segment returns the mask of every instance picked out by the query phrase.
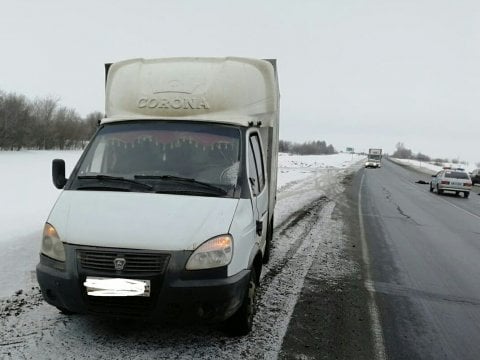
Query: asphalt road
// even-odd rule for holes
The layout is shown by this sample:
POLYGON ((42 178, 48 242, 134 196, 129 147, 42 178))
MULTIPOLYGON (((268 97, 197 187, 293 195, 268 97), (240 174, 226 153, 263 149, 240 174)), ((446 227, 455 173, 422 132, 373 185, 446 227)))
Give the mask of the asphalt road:
POLYGON ((366 282, 368 288, 374 292, 381 325, 385 354, 388 359, 480 359, 480 197, 477 189, 467 198, 430 193, 428 185, 417 184, 418 179, 428 181, 430 177, 385 160, 381 169, 366 169, 358 172, 354 185, 361 193, 361 215, 364 225, 370 265, 370 278, 366 282))

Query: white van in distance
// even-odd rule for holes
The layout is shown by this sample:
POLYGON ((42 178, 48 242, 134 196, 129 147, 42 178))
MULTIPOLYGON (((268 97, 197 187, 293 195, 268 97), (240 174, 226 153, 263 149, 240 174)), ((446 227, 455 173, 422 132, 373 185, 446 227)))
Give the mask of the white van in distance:
POLYGON ((51 168, 55 187, 63 189, 45 224, 37 275, 44 299, 65 313, 84 313, 146 318, 166 318, 213 322, 225 321, 232 334, 244 335, 251 330, 254 312, 254 301, 263 263, 267 262, 272 239, 278 155, 279 93, 275 60, 228 58, 198 58, 134 59, 106 65, 106 116, 67 180, 64 160, 54 160, 51 168))

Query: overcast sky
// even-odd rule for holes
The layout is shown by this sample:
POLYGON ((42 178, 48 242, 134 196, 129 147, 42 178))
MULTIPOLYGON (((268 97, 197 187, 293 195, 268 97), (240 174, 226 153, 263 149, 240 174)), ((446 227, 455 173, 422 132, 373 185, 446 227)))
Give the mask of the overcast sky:
POLYGON ((74 2, 62 0, 25 1, 21 0, 0 0, 0 90, 25 94, 30 98, 50 96, 59 96, 62 105, 74 108, 83 116, 92 111, 104 111, 104 63, 139 57, 147 58, 181 56, 236 56, 262 58, 277 58, 281 95, 281 119, 280 138, 291 141, 324 140, 341 150, 350 145, 360 151, 376 146, 393 153, 396 142, 403 142, 407 148, 435 157, 458 158, 472 162, 480 162, 480 0, 357 0, 267 1, 185 0, 163 1, 84 0, 74 2))

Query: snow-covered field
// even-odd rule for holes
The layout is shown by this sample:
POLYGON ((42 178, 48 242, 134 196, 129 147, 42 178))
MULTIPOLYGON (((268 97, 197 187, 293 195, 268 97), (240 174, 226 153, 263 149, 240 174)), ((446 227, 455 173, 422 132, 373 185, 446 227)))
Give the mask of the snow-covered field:
POLYGON ((33 232, 40 232, 51 208, 55 201, 60 191, 53 186, 51 172, 52 159, 61 158, 66 161, 67 173, 71 171, 81 154, 81 151, 28 151, 8 152, 0 151, 0 197, 1 201, 0 210, 0 243, 11 241, 17 238, 29 235, 33 232))
POLYGON ((292 182, 300 180, 311 175, 316 172, 331 168, 340 169, 348 167, 364 158, 362 155, 341 153, 332 155, 293 155, 284 153, 280 153, 278 162, 279 168, 277 186, 280 190, 285 185, 292 182))
POLYGON ((275 225, 274 242, 270 262, 264 269, 258 302, 258 308, 252 333, 243 338, 230 338, 216 328, 180 328, 151 324, 146 328, 141 324, 120 325, 84 316, 65 316, 42 301, 35 284, 35 266, 38 260, 41 229, 59 192, 51 182, 51 159, 62 158, 66 160, 68 173, 72 169, 81 153, 77 151, 63 152, 27 151, 0 153, 0 173, 10 175, 0 180, 2 205, 0 209, 0 274, 2 285, 0 289, 0 358, 51 359, 77 358, 94 359, 134 358, 139 359, 160 358, 164 359, 261 358, 275 359, 279 353, 286 330, 306 276, 317 253, 322 255, 322 277, 335 282, 359 269, 341 257, 344 246, 343 220, 332 214, 343 191, 342 178, 361 166, 361 157, 344 154, 324 156, 292 156, 282 153, 279 158, 278 196, 275 212, 275 225))
MULTIPOLYGON (((30 151, 4 152, 0 151, 0 197, 1 201, 0 212, 0 243, 11 242, 17 238, 30 235, 34 232, 40 234, 44 223, 60 191, 53 186, 51 174, 51 163, 53 159, 60 158, 66 161, 66 173, 69 174, 81 155, 81 151, 30 151)), ((331 168, 344 168, 359 160, 359 156, 347 154, 340 154, 320 156, 305 156, 280 154, 279 161, 278 187, 280 188, 289 183, 303 179, 321 170, 331 168)))

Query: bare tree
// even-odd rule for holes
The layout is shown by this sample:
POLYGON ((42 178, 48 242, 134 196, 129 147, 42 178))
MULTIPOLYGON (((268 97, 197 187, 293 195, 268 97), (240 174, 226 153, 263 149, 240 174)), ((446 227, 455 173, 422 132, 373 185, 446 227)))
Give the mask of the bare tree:
POLYGON ((411 159, 412 157, 412 152, 411 150, 406 148, 402 142, 398 142, 396 145, 396 150, 392 155, 392 157, 404 159, 411 159))
POLYGON ((288 141, 283 140, 279 140, 279 152, 283 152, 287 153, 290 152, 290 151, 292 147, 292 143, 288 141))
POLYGON ((99 120, 103 118, 103 114, 99 112, 92 112, 83 119, 75 110, 59 105, 60 100, 56 97, 37 98, 32 102, 22 95, 0 91, 0 150, 18 150, 22 148, 39 149, 67 149, 84 147, 97 128, 99 120))
POLYGON ((0 149, 17 150, 21 149, 24 144, 29 142, 26 129, 31 125, 32 121, 30 104, 24 96, 15 94, 2 94, 0 102, 0 122, 1 126, 0 139, 0 149))
POLYGON ((89 113, 85 118, 85 137, 86 139, 90 139, 96 131, 98 127, 99 122, 104 118, 104 114, 100 112, 96 111, 96 112, 89 113))
POLYGON ((51 148, 53 145, 53 118, 59 102, 61 100, 57 97, 48 97, 41 99, 37 98, 33 103, 33 115, 35 120, 36 140, 36 148, 41 149, 51 148))
POLYGON ((280 140, 279 143, 279 152, 286 152, 303 155, 312 154, 320 155, 321 154, 335 154, 336 152, 334 148, 331 144, 327 146, 326 141, 310 141, 302 143, 303 144, 297 143, 293 143, 288 141, 280 140))

